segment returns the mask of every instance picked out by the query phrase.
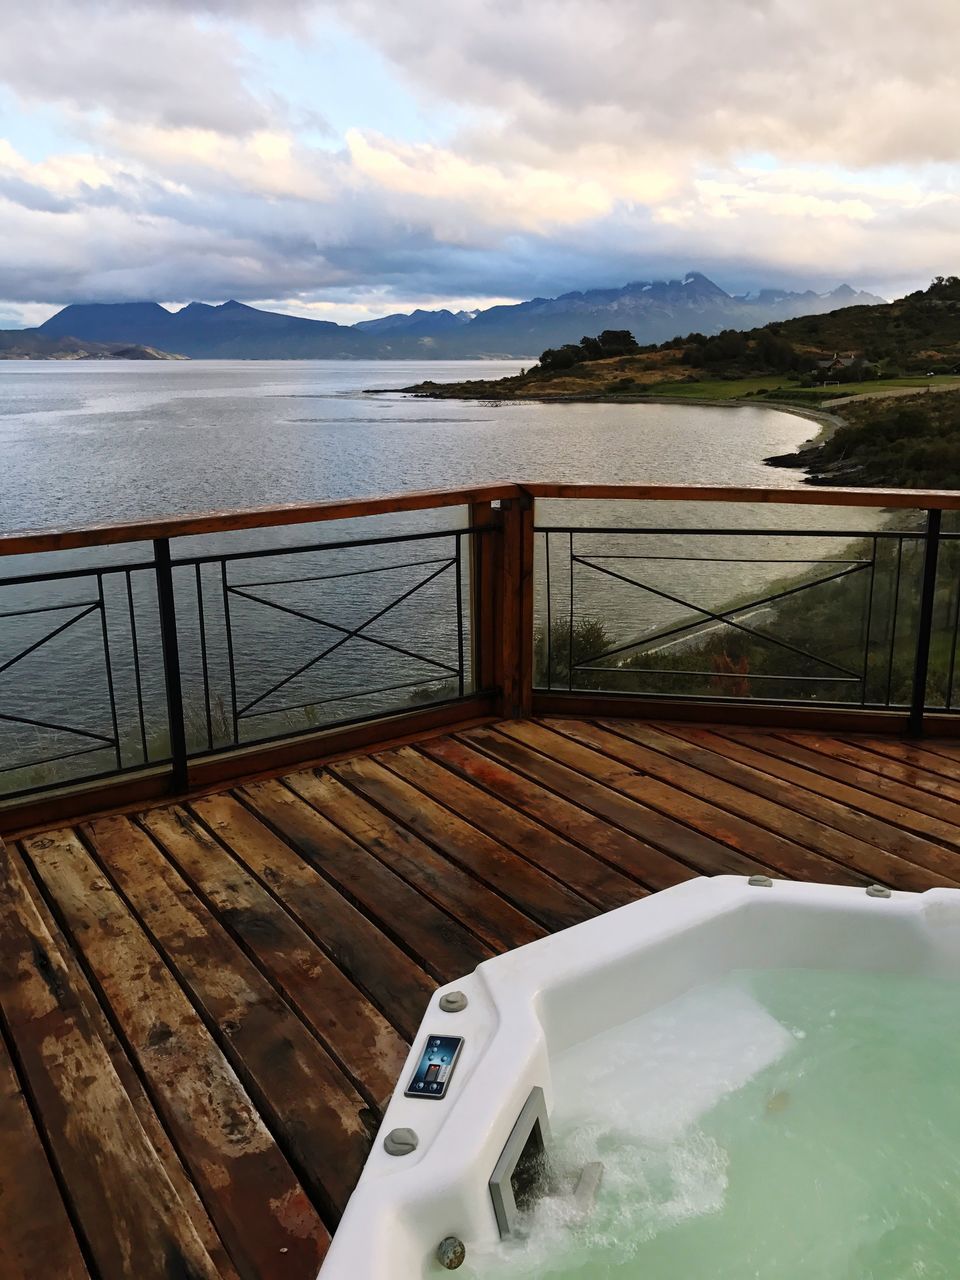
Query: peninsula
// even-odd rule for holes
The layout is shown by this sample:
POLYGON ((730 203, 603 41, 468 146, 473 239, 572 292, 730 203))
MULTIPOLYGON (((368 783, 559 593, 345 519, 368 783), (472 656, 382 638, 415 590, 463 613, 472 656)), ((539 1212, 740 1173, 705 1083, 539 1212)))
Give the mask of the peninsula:
POLYGON ((0 360, 132 360, 136 361, 185 360, 186 356, 174 354, 141 344, 95 342, 82 340, 71 336, 48 336, 36 330, 0 330, 0 360))

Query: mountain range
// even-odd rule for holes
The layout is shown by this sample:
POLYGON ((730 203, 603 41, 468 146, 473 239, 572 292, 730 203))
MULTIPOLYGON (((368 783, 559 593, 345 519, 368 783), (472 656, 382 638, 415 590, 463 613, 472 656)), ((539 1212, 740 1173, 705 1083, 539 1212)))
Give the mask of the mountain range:
POLYGON ((673 336, 695 331, 710 335, 725 329, 749 329, 773 321, 885 301, 844 284, 828 293, 766 289, 751 294, 731 295, 697 271, 680 280, 633 282, 618 288, 593 289, 471 312, 442 310, 399 313, 349 326, 257 309, 233 300, 217 305, 194 302, 173 313, 156 302, 69 304, 35 331, 49 337, 70 337, 90 342, 138 344, 195 358, 238 359, 313 359, 536 358, 542 350, 609 329, 629 329, 640 344, 666 341, 673 336))

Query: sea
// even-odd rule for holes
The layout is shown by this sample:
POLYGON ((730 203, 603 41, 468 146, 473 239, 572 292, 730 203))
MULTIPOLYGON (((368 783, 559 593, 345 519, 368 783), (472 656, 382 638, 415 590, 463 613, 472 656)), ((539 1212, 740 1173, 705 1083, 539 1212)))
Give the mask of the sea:
POLYGON ((441 382, 518 373, 521 362, 203 361, 184 362, 0 362, 0 529, 65 527, 205 510, 349 497, 498 481, 538 481, 797 486, 798 473, 765 467, 763 457, 792 450, 816 429, 806 420, 765 407, 719 408, 674 404, 548 404, 437 401, 404 395, 399 389, 429 378, 441 382))

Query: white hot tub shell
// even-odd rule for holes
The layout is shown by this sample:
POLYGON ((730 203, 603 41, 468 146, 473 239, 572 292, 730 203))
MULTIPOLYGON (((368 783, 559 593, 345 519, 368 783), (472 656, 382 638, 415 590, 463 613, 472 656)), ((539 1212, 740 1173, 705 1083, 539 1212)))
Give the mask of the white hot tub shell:
POLYGON ((610 1028, 631 1020, 730 970, 796 968, 881 972, 960 979, 960 890, 937 889, 915 894, 725 876, 692 880, 484 963, 473 974, 434 993, 367 1162, 321 1270, 322 1280, 412 1280, 449 1274, 435 1258, 439 1241, 451 1235, 472 1246, 494 1243, 501 1235, 488 1182, 532 1089, 542 1088, 548 1116, 552 1108, 551 1058, 610 1028), (462 1036, 464 1045, 443 1100, 404 1096, 429 1036, 462 1036), (417 1148, 402 1156, 388 1155, 383 1138, 396 1129, 414 1130, 417 1148), (466 996, 466 1007, 455 1013, 442 1010, 441 997, 455 990, 466 996))

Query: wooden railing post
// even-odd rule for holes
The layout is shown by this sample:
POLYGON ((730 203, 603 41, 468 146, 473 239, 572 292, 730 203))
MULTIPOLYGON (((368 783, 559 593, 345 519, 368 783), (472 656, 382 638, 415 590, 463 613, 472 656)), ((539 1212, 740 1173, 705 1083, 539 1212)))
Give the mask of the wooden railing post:
POLYGON ((500 641, 502 659, 501 676, 502 701, 501 712, 505 718, 522 718, 531 714, 533 679, 533 500, 528 494, 502 501, 502 529, 501 618, 500 641))

